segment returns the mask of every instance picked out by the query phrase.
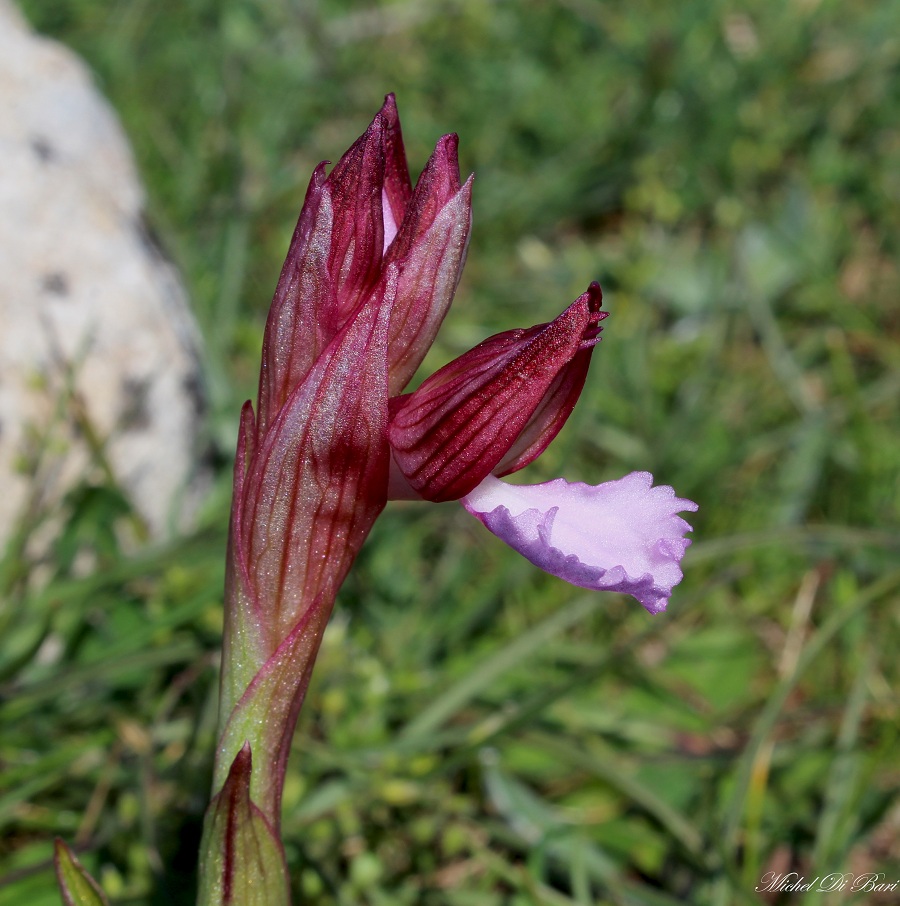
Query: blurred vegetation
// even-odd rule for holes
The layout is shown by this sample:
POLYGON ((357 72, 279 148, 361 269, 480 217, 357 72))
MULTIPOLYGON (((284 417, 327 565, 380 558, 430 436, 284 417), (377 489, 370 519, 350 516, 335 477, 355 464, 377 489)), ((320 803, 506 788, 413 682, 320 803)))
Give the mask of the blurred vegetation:
POLYGON ((51 562, 6 557, 0 618, 0 906, 57 904, 49 863, 53 836, 67 838, 117 903, 184 904, 193 902, 193 865, 211 766, 230 464, 240 402, 254 394, 264 316, 312 166, 337 157, 362 130, 389 89, 397 93, 412 168, 420 169, 441 132, 459 132, 463 171, 476 171, 474 236, 457 302, 425 367, 434 368, 491 332, 550 319, 594 278, 602 282, 610 315, 580 407, 559 439, 522 478, 566 477, 596 482, 644 468, 701 504, 685 574, 667 614, 652 619, 628 598, 586 594, 541 574, 490 538, 459 506, 392 505, 380 520, 337 604, 297 736, 285 794, 284 834, 298 901, 337 906, 514 906, 896 902, 896 894, 756 894, 763 873, 885 872, 887 883, 900 879, 900 770, 897 766, 900 556, 900 4, 881 0, 777 0, 662 3, 645 0, 438 0, 359 3, 352 0, 25 0, 34 26, 79 51, 123 119, 148 188, 150 225, 184 274, 206 342, 210 438, 221 464, 198 531, 167 546, 125 556, 108 527, 123 511, 114 488, 90 488, 68 500, 66 529, 51 562), (98 566, 87 578, 75 566, 85 550, 98 566))

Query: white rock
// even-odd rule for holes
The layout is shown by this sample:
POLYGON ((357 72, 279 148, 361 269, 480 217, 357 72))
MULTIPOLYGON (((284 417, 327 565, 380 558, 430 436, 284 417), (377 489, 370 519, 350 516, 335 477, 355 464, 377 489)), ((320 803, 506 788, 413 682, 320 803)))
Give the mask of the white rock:
POLYGON ((117 483, 155 538, 164 536, 183 521, 185 493, 195 474, 197 436, 203 402, 196 330, 176 273, 153 246, 142 223, 143 195, 127 140, 109 104, 100 96, 85 65, 67 48, 32 33, 10 0, 0 0, 0 482, 0 551, 23 520, 56 511, 67 490, 83 482, 117 483))

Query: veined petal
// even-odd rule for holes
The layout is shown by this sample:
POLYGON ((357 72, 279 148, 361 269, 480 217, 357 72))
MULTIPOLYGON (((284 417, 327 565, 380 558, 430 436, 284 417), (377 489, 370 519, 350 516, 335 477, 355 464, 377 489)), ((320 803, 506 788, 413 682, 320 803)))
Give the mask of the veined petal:
MULTIPOLYGON (((491 473, 497 476, 505 476, 525 467, 536 459, 557 435, 569 417, 582 392, 587 375, 593 350, 592 345, 585 348, 580 348, 565 367, 559 371, 508 452, 491 473)), ((605 317, 606 313, 597 313, 605 317)))
POLYGON ((263 437, 271 420, 292 392, 302 381, 333 335, 328 326, 336 322, 336 296, 328 265, 332 242, 333 214, 331 191, 326 184, 324 161, 314 171, 280 276, 267 320, 263 344, 257 416, 257 438, 263 437))
POLYGON ((240 551, 254 585, 253 592, 264 612, 260 621, 269 635, 270 651, 293 628, 319 589, 340 584, 386 500, 389 453, 385 436, 387 412, 387 333, 396 279, 386 285, 384 295, 361 306, 288 399, 257 449, 245 479, 240 521, 240 551))
POLYGON ((577 586, 597 590, 625 592, 636 598, 651 614, 665 610, 673 587, 683 578, 679 564, 690 541, 683 537, 692 527, 676 513, 699 509, 693 501, 677 498, 671 486, 652 487, 652 474, 636 471, 623 478, 595 486, 568 482, 562 478, 542 484, 527 486, 510 485, 491 476, 461 501, 486 527, 537 566, 577 586))
POLYGON ((390 243, 403 220, 412 192, 412 187, 395 97, 393 93, 386 95, 384 104, 380 112, 384 122, 385 166, 383 192, 383 214, 385 226, 385 247, 390 243), (393 233, 388 240, 388 234, 392 229, 393 233))
MULTIPOLYGON (((392 396, 403 390, 425 357, 451 304, 464 265, 471 223, 471 196, 472 182, 471 178, 442 207, 429 225, 399 262, 399 275, 397 296, 391 321, 391 334, 389 344, 389 391, 392 396)), ((403 241, 402 232, 395 246, 403 241)))
POLYGON ((384 248, 385 221, 383 203, 385 188, 386 156, 385 151, 387 126, 383 114, 378 112, 364 133, 341 158, 327 178, 326 185, 330 189, 333 205, 333 224, 328 267, 336 293, 335 321, 328 326, 334 333, 341 327, 378 280, 384 248))
POLYGON ((458 135, 449 134, 441 137, 420 176, 405 209, 397 237, 386 256, 387 260, 397 261, 405 257, 427 231, 443 207, 459 190, 461 185, 458 161, 458 135))
POLYGON ((368 128, 326 177, 324 161, 313 173, 274 296, 264 337, 257 421, 257 437, 262 439, 273 416, 285 403, 291 392, 301 383, 320 354, 379 278, 383 251, 396 234, 408 207, 412 190, 394 95, 388 95, 382 108, 368 128))
POLYGON ((599 311, 601 292, 598 284, 594 285, 552 322, 524 330, 507 331, 489 338, 427 379, 414 393, 391 400, 389 436, 395 461, 414 491, 431 502, 458 499, 471 491, 499 466, 504 473, 520 468, 537 456, 561 428, 583 386, 584 372, 600 330, 598 323, 607 313, 599 311))
POLYGON ((397 296, 392 315, 389 353, 390 395, 395 395, 401 391, 415 372, 431 345, 450 305, 463 267, 471 223, 471 176, 464 187, 460 186, 458 159, 458 136, 451 134, 441 138, 418 180, 395 238, 386 249, 385 266, 396 262, 400 271, 397 296))

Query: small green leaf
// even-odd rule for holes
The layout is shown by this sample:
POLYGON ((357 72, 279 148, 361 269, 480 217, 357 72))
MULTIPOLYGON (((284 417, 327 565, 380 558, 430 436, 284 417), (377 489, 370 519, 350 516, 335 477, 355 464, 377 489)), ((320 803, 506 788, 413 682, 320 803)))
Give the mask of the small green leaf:
POLYGON ((108 900, 101 889, 80 863, 68 846, 61 839, 56 839, 54 859, 58 882, 65 906, 109 906, 108 900))

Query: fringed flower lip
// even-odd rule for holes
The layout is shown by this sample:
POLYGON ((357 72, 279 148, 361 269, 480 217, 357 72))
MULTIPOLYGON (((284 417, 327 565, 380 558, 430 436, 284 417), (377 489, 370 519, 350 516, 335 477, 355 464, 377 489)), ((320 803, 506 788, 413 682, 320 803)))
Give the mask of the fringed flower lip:
POLYGON ((683 577, 679 563, 691 541, 683 536, 693 528, 676 513, 699 509, 695 502, 677 497, 670 486, 652 486, 653 476, 647 472, 633 472, 620 479, 595 486, 558 479, 537 485, 511 485, 490 475, 460 502, 494 534, 540 568, 572 584, 592 590, 627 592, 652 614, 665 610, 673 588, 683 577))

